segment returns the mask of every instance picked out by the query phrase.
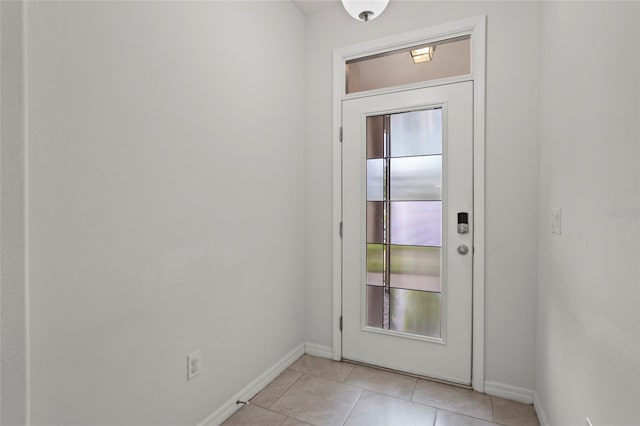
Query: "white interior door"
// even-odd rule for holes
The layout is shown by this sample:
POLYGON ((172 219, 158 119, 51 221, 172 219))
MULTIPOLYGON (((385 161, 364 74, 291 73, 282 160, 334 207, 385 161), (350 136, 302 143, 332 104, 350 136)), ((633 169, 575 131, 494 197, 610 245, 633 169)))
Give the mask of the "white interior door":
POLYGON ((464 384, 471 383, 473 220, 473 82, 453 84, 365 97, 343 101, 343 269, 342 276, 343 298, 342 357, 348 359, 464 384), (469 229, 465 234, 458 224, 466 220, 469 229))

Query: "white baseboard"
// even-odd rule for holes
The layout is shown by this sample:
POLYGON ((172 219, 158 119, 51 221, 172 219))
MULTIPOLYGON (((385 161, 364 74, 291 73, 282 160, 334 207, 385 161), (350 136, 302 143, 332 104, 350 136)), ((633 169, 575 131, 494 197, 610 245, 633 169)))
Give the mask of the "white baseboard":
POLYGON ((333 359, 333 349, 327 346, 309 342, 304 344, 305 348, 305 353, 310 355, 324 358, 333 359))
POLYGON ((242 406, 235 402, 239 400, 247 401, 254 396, 301 356, 305 353, 305 345, 301 344, 292 350, 284 356, 241 390, 200 423, 196 426, 218 426, 228 418, 242 406))
POLYGON ((534 403, 534 393, 532 390, 515 386, 495 382, 485 381, 484 384, 484 392, 487 394, 528 404, 534 403))
POLYGON ((538 417, 541 426, 550 426, 550 421, 549 423, 548 418, 544 409, 537 395, 538 394, 534 392, 534 408, 538 417))

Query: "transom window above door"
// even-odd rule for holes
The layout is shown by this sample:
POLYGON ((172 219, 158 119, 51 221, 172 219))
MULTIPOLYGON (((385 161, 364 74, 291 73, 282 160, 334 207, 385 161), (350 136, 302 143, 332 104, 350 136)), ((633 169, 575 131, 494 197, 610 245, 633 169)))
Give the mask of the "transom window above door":
POLYGON ((417 45, 376 55, 363 57, 346 61, 345 70, 346 94, 391 87, 451 77, 466 75, 471 73, 471 36, 466 36, 451 38, 431 43, 417 45))

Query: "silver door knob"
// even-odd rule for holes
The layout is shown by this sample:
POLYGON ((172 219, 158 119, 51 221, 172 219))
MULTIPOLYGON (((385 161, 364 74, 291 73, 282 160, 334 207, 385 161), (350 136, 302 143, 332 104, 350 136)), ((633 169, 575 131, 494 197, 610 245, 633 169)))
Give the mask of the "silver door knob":
POLYGON ((469 247, 467 245, 463 244, 462 244, 457 247, 457 252, 462 255, 466 255, 469 251, 469 247))

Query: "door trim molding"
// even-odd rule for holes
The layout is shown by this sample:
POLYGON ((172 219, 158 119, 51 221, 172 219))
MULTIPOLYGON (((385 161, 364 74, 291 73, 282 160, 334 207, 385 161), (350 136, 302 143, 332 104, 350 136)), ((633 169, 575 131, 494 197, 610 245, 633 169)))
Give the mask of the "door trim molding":
POLYGON ((483 15, 402 34, 336 49, 333 53, 333 233, 332 241, 333 257, 333 312, 332 317, 333 359, 340 360, 342 352, 342 334, 340 328, 340 318, 342 314, 342 241, 340 230, 342 218, 342 147, 340 139, 340 132, 342 112, 342 101, 346 99, 344 73, 345 64, 348 60, 462 35, 471 35, 471 74, 463 76, 359 93, 358 96, 362 96, 407 90, 470 80, 474 81, 474 97, 473 101, 474 119, 473 128, 474 142, 473 163, 474 240, 472 328, 472 386, 475 391, 484 392, 484 316, 485 230, 485 81, 486 67, 486 16, 483 15))

